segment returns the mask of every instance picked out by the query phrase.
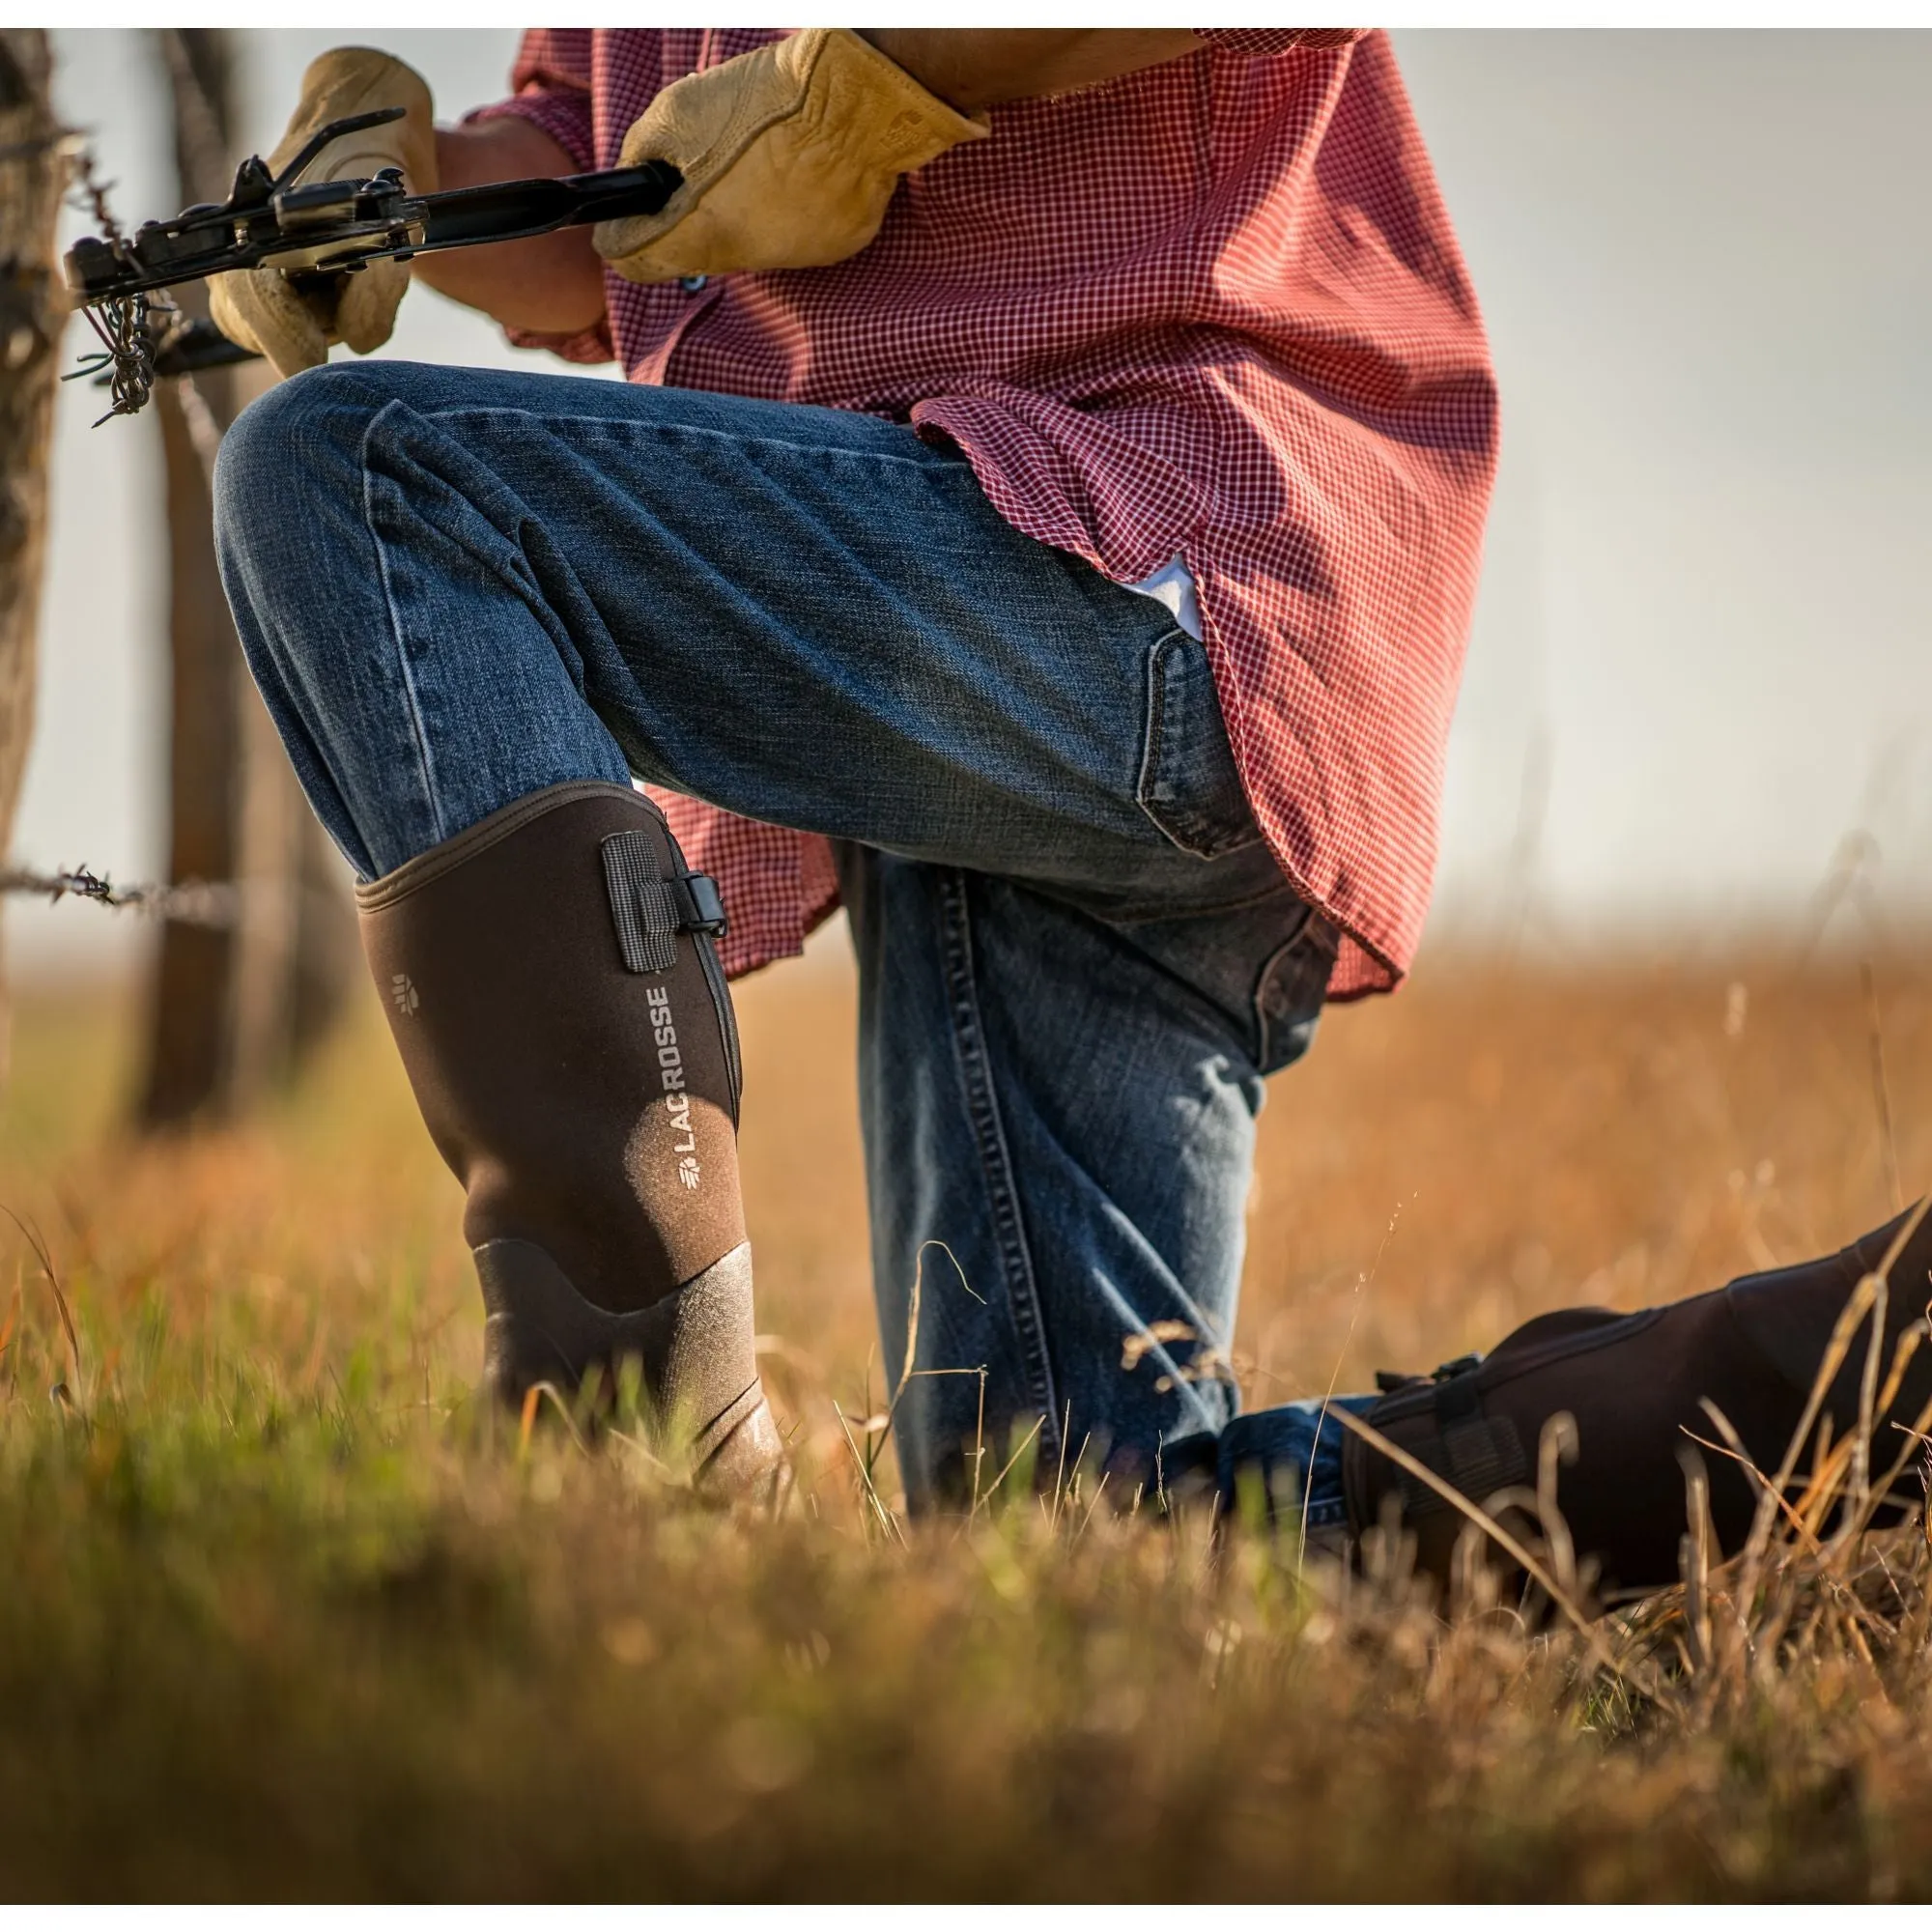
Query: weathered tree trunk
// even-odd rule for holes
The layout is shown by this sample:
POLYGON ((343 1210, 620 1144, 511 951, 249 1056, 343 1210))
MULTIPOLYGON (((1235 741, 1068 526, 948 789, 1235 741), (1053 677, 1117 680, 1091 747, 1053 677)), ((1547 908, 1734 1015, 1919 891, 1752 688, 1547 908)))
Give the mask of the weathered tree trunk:
MULTIPOLYGON (((7 853, 26 760, 33 715, 36 637, 45 543, 48 459, 58 348, 68 308, 55 262, 56 222, 68 166, 48 97, 50 59, 45 33, 41 29, 0 28, 0 855, 7 853)), ((0 1077, 5 1075, 9 1034, 3 989, 0 985, 0 1077)))
MULTIPOLYGON (((164 440, 171 578, 171 879, 234 880, 240 884, 241 922, 228 931, 170 923, 164 929, 155 990, 148 1080, 139 1110, 144 1124, 158 1127, 235 1113, 286 1076, 331 1018, 349 983, 354 951, 343 939, 352 920, 340 880, 244 668, 215 566, 209 481, 219 438, 262 378, 251 371, 218 370, 156 389, 164 440)), ((182 203, 224 199, 233 174, 231 38, 224 29, 162 30, 159 39, 171 87, 182 203)), ((206 290, 198 283, 175 292, 189 313, 206 314, 206 290)))

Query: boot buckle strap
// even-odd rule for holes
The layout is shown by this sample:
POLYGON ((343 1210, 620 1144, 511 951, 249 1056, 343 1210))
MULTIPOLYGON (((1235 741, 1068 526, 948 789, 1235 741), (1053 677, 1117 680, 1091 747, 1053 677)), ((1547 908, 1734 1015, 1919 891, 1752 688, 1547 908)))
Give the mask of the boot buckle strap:
POLYGON ((679 914, 681 928, 720 939, 727 934, 728 923, 719 886, 712 876, 698 872, 687 872, 672 879, 668 884, 679 914))
POLYGON ((634 974, 664 974, 676 966, 676 935, 682 931, 722 938, 728 926, 717 883, 706 874, 679 871, 665 875, 651 835, 641 831, 616 833, 603 839, 601 849, 614 928, 625 967, 634 974))

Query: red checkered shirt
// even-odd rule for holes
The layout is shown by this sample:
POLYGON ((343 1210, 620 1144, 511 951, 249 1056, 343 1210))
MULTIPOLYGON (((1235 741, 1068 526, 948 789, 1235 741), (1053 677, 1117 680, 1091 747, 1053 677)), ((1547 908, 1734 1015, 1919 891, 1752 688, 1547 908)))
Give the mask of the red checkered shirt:
MULTIPOLYGON (((537 340, 576 361, 620 359, 632 380, 862 411, 896 418, 962 449, 993 505, 1016 528, 1133 584, 1179 554, 1192 575, 1230 738, 1255 815, 1286 875, 1343 933, 1330 997, 1386 990, 1412 959, 1434 873, 1445 745, 1476 582, 1497 436, 1493 380, 1477 307, 1385 35, 1336 30, 1211 32, 1201 53, 1075 94, 995 107, 990 139, 954 149, 902 182, 874 242, 833 268, 715 278, 699 292, 607 277, 607 318, 583 337, 537 340)), ((767 30, 534 30, 523 39, 511 99, 481 113, 528 116, 585 168, 615 166, 624 133, 661 87, 779 36, 767 30)), ((736 974, 795 952, 838 898, 826 841, 662 793, 688 858, 718 877, 732 923, 724 964, 736 974)))

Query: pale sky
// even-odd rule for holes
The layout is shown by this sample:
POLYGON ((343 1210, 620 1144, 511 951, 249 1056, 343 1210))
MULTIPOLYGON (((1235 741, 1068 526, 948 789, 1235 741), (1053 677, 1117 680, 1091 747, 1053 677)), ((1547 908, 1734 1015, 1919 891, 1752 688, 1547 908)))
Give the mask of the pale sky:
MULTIPOLYGON (((1482 595, 1452 747, 1436 929, 1495 917, 1529 872, 1542 923, 1579 934, 1798 916, 1849 832, 1873 834, 1890 905, 1932 902, 1932 581, 1922 561, 1932 497, 1932 378, 1924 349, 1932 285, 1921 197, 1932 173, 1932 34, 1642 33, 1398 33, 1395 41, 1492 332, 1504 399, 1504 455, 1482 595)), ((151 419, 87 430, 99 397, 76 384, 63 391, 39 732, 14 848, 24 862, 84 862, 126 878, 152 876, 162 854, 159 690, 165 661, 156 538, 158 441, 151 419)), ((63 111, 94 133, 124 222, 169 212, 155 50, 137 32, 57 32, 63 111)), ((427 74, 445 119, 501 91, 515 38, 502 31, 372 34, 427 74)), ((13 905, 9 945, 20 972, 106 959, 131 943, 131 928, 89 908, 13 905)), ((506 348, 490 324, 416 290, 389 353, 423 359, 542 365, 506 348)), ((273 144, 305 61, 343 34, 307 29, 243 35, 256 147, 273 144)))

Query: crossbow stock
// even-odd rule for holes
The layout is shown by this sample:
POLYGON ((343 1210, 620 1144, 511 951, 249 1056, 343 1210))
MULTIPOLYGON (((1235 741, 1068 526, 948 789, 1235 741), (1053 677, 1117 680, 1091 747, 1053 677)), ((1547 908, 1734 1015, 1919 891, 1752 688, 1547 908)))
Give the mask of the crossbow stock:
POLYGON ((171 220, 146 222, 131 237, 115 234, 80 238, 65 256, 66 282, 104 346, 75 376, 97 375, 112 386, 112 414, 133 414, 147 402, 156 379, 248 359, 250 353, 227 341, 212 325, 185 317, 165 296, 166 289, 231 270, 274 266, 287 270, 298 286, 361 270, 371 261, 533 237, 565 227, 660 212, 682 182, 677 170, 666 162, 564 177, 508 182, 426 195, 410 195, 400 169, 384 169, 373 178, 301 184, 301 177, 324 148, 342 136, 402 117, 398 106, 336 121, 320 129, 276 176, 255 156, 242 162, 227 201, 192 206, 171 220))

